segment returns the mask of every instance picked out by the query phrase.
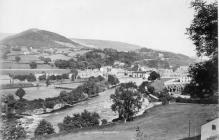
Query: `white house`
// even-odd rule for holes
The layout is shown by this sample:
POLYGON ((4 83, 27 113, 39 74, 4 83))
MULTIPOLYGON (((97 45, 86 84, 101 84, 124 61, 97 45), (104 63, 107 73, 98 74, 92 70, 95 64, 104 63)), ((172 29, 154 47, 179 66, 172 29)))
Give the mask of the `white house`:
POLYGON ((201 126, 201 140, 219 140, 219 118, 217 118, 201 126))
POLYGON ((148 79, 149 76, 149 72, 143 71, 133 71, 132 73, 132 77, 137 78, 143 78, 148 79))

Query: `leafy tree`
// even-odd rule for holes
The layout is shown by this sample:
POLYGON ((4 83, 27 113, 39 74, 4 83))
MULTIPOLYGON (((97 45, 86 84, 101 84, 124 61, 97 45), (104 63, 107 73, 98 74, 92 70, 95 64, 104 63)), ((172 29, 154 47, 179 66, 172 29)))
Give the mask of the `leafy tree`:
POLYGON ((14 140, 25 139, 26 137, 26 132, 24 128, 20 125, 18 123, 14 123, 4 122, 2 126, 1 127, 1 133, 4 140, 14 140))
POLYGON ((40 76, 39 77, 40 82, 41 81, 46 80, 46 75, 45 74, 40 76))
POLYGON ((119 82, 118 78, 112 75, 108 75, 108 81, 111 85, 115 85, 119 83, 119 82))
POLYGON ((11 94, 6 94, 8 95, 3 95, 1 98, 1 103, 5 103, 5 106, 2 107, 2 112, 5 112, 7 116, 12 114, 15 107, 16 100, 15 99, 13 95, 11 94))
POLYGON ((69 67, 69 61, 65 60, 63 60, 59 59, 55 61, 55 66, 59 68, 64 69, 69 67))
POLYGON ((36 81, 36 78, 34 74, 30 73, 31 74, 27 75, 26 76, 27 81, 32 82, 36 81))
POLYGON ((168 102, 172 100, 172 98, 169 94, 167 89, 165 87, 158 95, 158 97, 164 106, 165 105, 170 103, 168 102))
POLYGON ((190 76, 192 80, 191 80, 190 84, 186 85, 183 91, 184 94, 190 94, 192 98, 193 97, 198 97, 203 98, 211 96, 218 91, 218 60, 216 59, 212 59, 207 61, 198 63, 195 64, 190 66, 189 75, 190 76))
POLYGON ((133 83, 129 82, 131 83, 125 83, 121 84, 121 86, 116 89, 114 94, 111 94, 110 98, 112 99, 113 103, 111 107, 111 109, 119 114, 119 119, 124 119, 125 123, 127 119, 128 120, 131 120, 132 118, 138 111, 141 107, 142 102, 141 101, 142 97, 140 92, 137 90, 137 86, 133 83))
POLYGON ((107 120, 105 119, 103 119, 101 120, 102 124, 103 125, 107 124, 107 120))
POLYGON ((18 56, 16 56, 15 59, 16 62, 18 62, 22 59, 18 56))
POLYGON ((36 62, 32 62, 29 64, 31 69, 33 69, 37 68, 37 63, 36 62))
POLYGON ((80 114, 73 114, 72 118, 71 116, 66 116, 63 121, 64 122, 59 124, 60 131, 66 131, 73 130, 77 128, 82 128, 87 127, 98 126, 99 124, 99 119, 100 117, 98 113, 94 112, 88 112, 87 110, 83 110, 85 111, 80 114))
POLYGON ((218 7, 217 1, 210 3, 204 2, 201 0, 196 0, 191 3, 191 6, 195 9, 195 13, 194 18, 191 25, 190 26, 187 30, 187 33, 193 42, 196 47, 197 55, 200 56, 206 56, 210 59, 209 60, 191 65, 189 71, 189 75, 192 79, 189 85, 186 86, 183 92, 185 95, 185 92, 189 93, 192 97, 198 97, 203 98, 211 96, 218 91, 218 9, 217 11, 218 7))
POLYGON ((154 92, 154 87, 151 86, 149 82, 146 81, 142 82, 142 83, 139 87, 138 89, 140 93, 143 93, 144 95, 153 94, 154 92))
POLYGON ((193 42, 196 47, 197 55, 199 56, 203 55, 210 56, 217 55, 218 51, 217 52, 218 46, 218 4, 216 0, 215 2, 208 4, 208 3, 201 0, 194 0, 191 4, 195 11, 194 18, 192 21, 192 23, 188 29, 187 27, 187 33, 193 42))
POLYGON ((51 123, 50 123, 43 119, 44 120, 41 120, 36 129, 34 133, 36 137, 37 136, 42 136, 51 134, 55 133, 54 129, 51 123))
POLYGON ((160 79, 160 74, 154 71, 152 71, 149 76, 148 79, 149 80, 153 80, 151 81, 158 79, 160 79))
POLYGON ((51 63, 51 58, 44 58, 41 60, 43 60, 45 64, 49 64, 50 61, 51 63))
POLYGON ((24 88, 19 88, 15 93, 15 95, 19 97, 20 99, 21 101, 23 97, 26 93, 23 89, 24 88))

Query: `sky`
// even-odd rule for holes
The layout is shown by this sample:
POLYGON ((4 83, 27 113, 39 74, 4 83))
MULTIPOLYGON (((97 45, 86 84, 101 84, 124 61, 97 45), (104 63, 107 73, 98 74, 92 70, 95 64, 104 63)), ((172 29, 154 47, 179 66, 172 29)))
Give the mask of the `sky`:
POLYGON ((195 47, 192 42, 185 33, 193 18, 194 11, 190 6, 191 0, 0 0, 0 33, 18 33, 31 28, 37 28, 55 32, 70 38, 95 39, 110 40, 119 41, 138 45, 149 48, 179 53, 194 57, 195 55, 195 47))

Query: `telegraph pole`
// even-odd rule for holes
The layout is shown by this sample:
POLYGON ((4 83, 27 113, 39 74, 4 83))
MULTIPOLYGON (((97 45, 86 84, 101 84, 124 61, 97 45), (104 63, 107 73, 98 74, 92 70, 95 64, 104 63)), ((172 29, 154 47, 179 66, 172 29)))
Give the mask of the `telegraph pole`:
POLYGON ((190 119, 189 121, 189 139, 190 137, 190 119))

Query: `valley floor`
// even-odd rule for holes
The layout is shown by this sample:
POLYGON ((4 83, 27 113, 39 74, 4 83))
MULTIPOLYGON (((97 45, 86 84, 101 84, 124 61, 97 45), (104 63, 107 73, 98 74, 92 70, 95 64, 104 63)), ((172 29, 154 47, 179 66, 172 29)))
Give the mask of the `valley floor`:
POLYGON ((155 140, 177 140, 182 139, 188 137, 189 131, 189 119, 191 123, 191 128, 190 130, 191 136, 195 136, 200 135, 200 131, 201 125, 206 123, 206 121, 217 117, 218 105, 213 105, 191 104, 169 104, 171 105, 159 106, 150 109, 144 114, 135 119, 134 121, 115 125, 98 129, 86 131, 82 131, 77 133, 59 134, 53 136, 48 138, 54 140, 72 140, 70 139, 79 140, 132 140, 136 138, 136 127, 139 127, 144 136, 144 139, 155 140))

